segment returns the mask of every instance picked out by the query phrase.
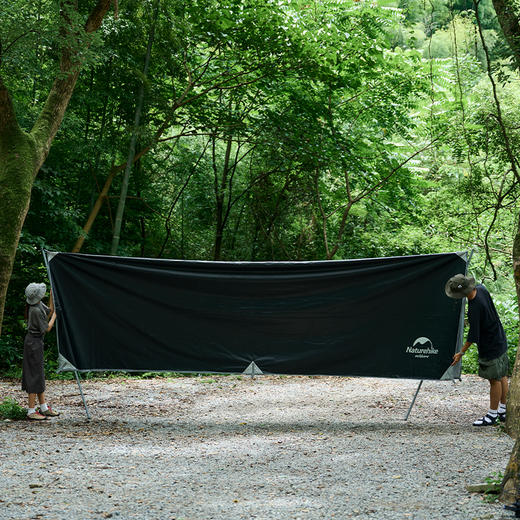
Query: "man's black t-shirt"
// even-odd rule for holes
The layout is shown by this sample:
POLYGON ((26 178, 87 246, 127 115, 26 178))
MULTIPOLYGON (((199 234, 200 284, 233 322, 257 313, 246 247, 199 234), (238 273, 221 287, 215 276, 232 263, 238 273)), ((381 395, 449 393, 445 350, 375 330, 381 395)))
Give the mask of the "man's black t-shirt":
POLYGON ((490 295, 484 285, 476 285, 477 292, 475 298, 471 300, 468 299, 468 319, 470 328, 468 334, 467 341, 478 345, 479 357, 485 360, 492 360, 502 355, 507 349, 507 344, 504 330, 490 295))

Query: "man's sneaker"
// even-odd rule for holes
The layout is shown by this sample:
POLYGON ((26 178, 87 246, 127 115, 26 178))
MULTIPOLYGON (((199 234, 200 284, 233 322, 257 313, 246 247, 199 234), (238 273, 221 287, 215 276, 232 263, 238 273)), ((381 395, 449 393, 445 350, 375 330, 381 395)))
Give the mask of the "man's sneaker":
POLYGON ((37 411, 33 413, 27 415, 27 419, 30 420, 45 420, 48 418, 37 411))
POLYGON ((46 411, 39 410, 39 413, 45 416, 46 417, 55 417, 60 415, 60 413, 53 410, 52 409, 49 405, 46 411))
POLYGON ((498 420, 498 415, 492 416, 494 415, 487 414, 473 423, 473 426, 488 426, 496 424, 498 420))
POLYGON ((504 413, 498 413, 498 416, 501 423, 505 423, 506 419, 506 412, 502 412, 504 413))

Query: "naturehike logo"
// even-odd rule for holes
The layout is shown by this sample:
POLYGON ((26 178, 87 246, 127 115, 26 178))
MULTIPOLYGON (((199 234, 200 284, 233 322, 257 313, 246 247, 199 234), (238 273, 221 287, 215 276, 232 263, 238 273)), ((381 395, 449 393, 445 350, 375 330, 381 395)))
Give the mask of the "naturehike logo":
POLYGON ((434 348, 432 343, 430 339, 425 337, 420 337, 415 340, 412 347, 408 346, 405 353, 413 354, 415 358, 429 358, 430 355, 434 355, 438 354, 439 350, 434 348))

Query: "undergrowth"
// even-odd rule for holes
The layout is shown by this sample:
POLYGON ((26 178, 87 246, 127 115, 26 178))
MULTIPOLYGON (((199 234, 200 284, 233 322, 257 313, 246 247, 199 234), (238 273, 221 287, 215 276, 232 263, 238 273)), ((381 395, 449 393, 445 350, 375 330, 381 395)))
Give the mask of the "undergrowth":
POLYGON ((6 398, 3 402, 0 403, 0 418, 14 420, 20 420, 26 418, 27 410, 19 405, 14 399, 10 398, 6 398))
POLYGON ((484 493, 483 499, 489 503, 493 503, 497 501, 500 493, 500 487, 504 476, 502 472, 498 471, 492 473, 484 479, 486 484, 488 484, 488 488, 484 493))

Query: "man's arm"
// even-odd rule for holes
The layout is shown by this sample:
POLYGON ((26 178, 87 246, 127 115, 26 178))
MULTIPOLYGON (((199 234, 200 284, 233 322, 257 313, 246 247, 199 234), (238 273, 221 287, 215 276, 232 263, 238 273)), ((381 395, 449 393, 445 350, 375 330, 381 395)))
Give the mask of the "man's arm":
POLYGON ((470 348, 473 343, 468 341, 466 341, 462 348, 460 352, 455 353, 453 357, 453 361, 451 365, 452 366, 456 365, 457 363, 461 361, 462 357, 466 351, 470 348))

